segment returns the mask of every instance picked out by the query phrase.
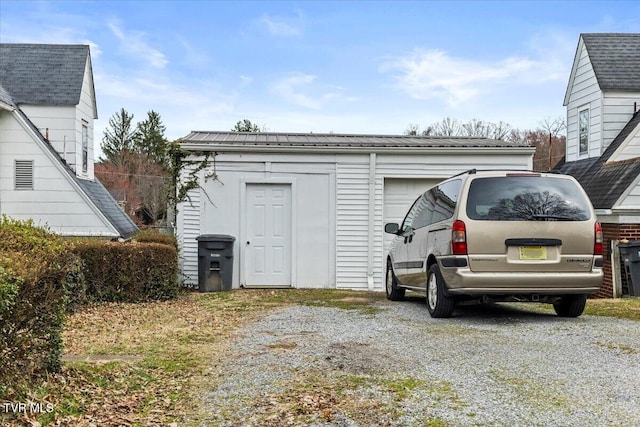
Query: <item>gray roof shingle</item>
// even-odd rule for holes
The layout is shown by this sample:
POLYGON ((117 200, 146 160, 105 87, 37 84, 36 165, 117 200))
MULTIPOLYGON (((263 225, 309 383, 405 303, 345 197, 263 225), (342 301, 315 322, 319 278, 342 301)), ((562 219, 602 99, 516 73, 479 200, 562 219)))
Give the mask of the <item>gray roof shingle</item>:
POLYGON ((15 104, 58 105, 75 105, 79 103, 86 64, 90 54, 88 45, 17 44, 2 44, 0 46, 0 83, 11 96, 15 104))
POLYGON ((640 34, 624 33, 586 33, 581 35, 585 45, 599 85, 602 90, 640 91, 640 34))
POLYGON ((94 203, 118 231, 122 237, 126 239, 137 233, 139 229, 126 213, 121 209, 111 195, 98 179, 90 180, 80 179, 73 174, 76 181, 94 203))
POLYGON ((515 144, 500 140, 472 137, 446 137, 395 135, 330 134, 301 133, 245 132, 228 132, 194 131, 180 140, 184 144, 204 144, 214 146, 226 146, 230 145, 248 147, 288 147, 311 148, 315 147, 328 148, 334 147, 339 148, 420 148, 431 147, 435 148, 464 147, 482 147, 493 148, 516 147, 528 147, 527 145, 515 144))

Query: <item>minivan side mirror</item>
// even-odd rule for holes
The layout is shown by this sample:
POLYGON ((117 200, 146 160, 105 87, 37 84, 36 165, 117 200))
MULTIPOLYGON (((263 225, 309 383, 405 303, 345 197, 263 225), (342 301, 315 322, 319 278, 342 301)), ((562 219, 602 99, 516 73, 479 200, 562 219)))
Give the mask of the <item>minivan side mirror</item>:
POLYGON ((396 223, 386 223, 384 229, 385 233, 393 234, 397 235, 399 230, 399 225, 396 223))

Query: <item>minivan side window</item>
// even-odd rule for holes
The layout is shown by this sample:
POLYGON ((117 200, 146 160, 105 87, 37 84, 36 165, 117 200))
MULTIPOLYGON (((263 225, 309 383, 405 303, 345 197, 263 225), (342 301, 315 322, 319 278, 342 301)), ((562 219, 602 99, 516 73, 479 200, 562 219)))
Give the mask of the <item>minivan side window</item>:
POLYGON ((416 204, 416 214, 411 225, 413 229, 418 229, 426 226, 430 224, 430 219, 432 215, 432 212, 430 208, 430 202, 428 196, 430 191, 426 191, 418 200, 416 204))
POLYGON ((410 228, 415 230, 452 217, 455 210, 461 185, 461 180, 453 180, 434 187, 427 191, 415 201, 404 220, 402 227, 404 233, 410 228))
POLYGON ((419 203, 423 196, 419 196, 414 202, 412 206, 405 217, 401 227, 402 232, 405 232, 411 228, 415 229, 414 224, 414 219, 420 207, 419 203))
POLYGON ((461 180, 452 180, 437 186, 433 188, 429 191, 430 195, 429 199, 432 200, 432 204, 431 208, 433 212, 430 223, 434 223, 451 218, 454 214, 456 207, 461 184, 461 180))
POLYGON ((578 186, 573 180, 538 176, 508 176, 504 177, 490 177, 474 179, 470 185, 467 200, 466 212, 468 217, 474 220, 503 221, 580 221, 589 220, 591 216, 590 203, 578 186))

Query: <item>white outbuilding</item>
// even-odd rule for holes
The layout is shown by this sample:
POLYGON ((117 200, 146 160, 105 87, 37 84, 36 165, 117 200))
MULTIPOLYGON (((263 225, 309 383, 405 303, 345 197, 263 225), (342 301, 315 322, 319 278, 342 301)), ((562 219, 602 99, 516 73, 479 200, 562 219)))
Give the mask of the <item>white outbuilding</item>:
POLYGON ((213 154, 206 168, 198 172, 200 187, 189 191, 190 200, 179 205, 176 225, 181 253, 181 269, 186 284, 198 284, 198 235, 221 234, 235 236, 232 287, 258 287, 327 288, 384 290, 385 252, 391 237, 384 234, 384 223, 401 221, 412 202, 427 188, 452 175, 471 169, 531 169, 534 148, 485 138, 318 134, 210 132, 192 132, 181 140, 181 147, 191 153, 187 160, 194 164, 208 152, 213 154))

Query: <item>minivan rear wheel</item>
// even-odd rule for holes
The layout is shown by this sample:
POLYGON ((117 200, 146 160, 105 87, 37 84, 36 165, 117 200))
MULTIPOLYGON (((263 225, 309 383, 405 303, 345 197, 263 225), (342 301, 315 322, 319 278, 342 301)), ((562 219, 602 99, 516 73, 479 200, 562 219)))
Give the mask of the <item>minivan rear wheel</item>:
POLYGON ((447 318, 451 316, 455 307, 455 300, 446 294, 445 284, 440 272, 437 264, 433 264, 428 270, 426 300, 428 311, 433 318, 447 318))
POLYGON ((554 309, 557 315, 561 317, 579 317, 583 312, 585 308, 587 299, 587 295, 568 295, 562 297, 559 302, 554 303, 554 309))
POLYGON ((405 289, 398 287, 398 283, 393 271, 390 261, 387 262, 386 281, 386 285, 385 287, 387 299, 394 301, 399 301, 404 299, 405 293, 405 289))

